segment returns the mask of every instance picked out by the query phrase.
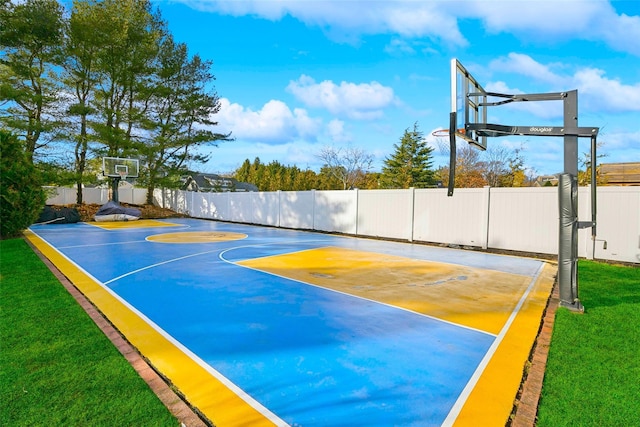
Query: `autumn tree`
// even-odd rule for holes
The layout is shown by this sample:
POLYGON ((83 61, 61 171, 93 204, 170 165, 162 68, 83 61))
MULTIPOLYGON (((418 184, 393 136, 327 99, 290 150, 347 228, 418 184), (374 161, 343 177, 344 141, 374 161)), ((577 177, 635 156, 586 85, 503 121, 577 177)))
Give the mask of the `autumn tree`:
POLYGON ((395 152, 390 157, 386 158, 384 164, 380 178, 381 188, 408 188, 412 187, 423 188, 431 186, 435 184, 435 176, 432 168, 433 164, 432 156, 433 148, 428 146, 422 131, 420 131, 417 123, 414 123, 413 130, 406 129, 399 143, 394 145, 395 152))
POLYGON ((487 184, 492 187, 520 187, 524 185, 525 180, 524 159, 522 155, 523 148, 510 149, 506 146, 495 145, 488 148, 481 156, 482 158, 481 163, 483 171, 483 176, 487 184))
MULTIPOLYGON (((578 172, 578 184, 584 186, 591 184, 591 170, 592 166, 591 155, 591 150, 581 153, 579 161, 581 169, 578 172)), ((603 179, 600 173, 600 169, 597 165, 600 159, 607 157, 607 153, 596 153, 596 183, 603 183, 603 179)), ((597 141, 596 152, 605 145, 605 141, 597 141)))
POLYGON ((321 174, 325 174, 334 178, 341 185, 341 189, 345 189, 357 187, 359 183, 371 168, 374 156, 361 148, 349 146, 343 147, 324 146, 316 155, 323 163, 321 174))

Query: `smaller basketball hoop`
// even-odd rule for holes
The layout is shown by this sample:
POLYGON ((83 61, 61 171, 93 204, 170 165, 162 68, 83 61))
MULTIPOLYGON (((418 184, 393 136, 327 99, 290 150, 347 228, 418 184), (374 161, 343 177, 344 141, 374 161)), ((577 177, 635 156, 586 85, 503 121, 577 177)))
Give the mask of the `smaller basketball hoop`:
POLYGON ((121 170, 117 172, 120 177, 120 180, 123 181, 125 181, 128 175, 127 172, 127 170, 121 170))

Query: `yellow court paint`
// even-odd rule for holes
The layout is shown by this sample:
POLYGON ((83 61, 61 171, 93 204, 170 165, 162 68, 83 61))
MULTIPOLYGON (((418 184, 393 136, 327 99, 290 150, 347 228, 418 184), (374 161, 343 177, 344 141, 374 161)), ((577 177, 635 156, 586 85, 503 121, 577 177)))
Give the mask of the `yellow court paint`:
POLYGON ((158 234, 147 237, 148 241, 163 243, 207 243, 238 240, 247 238, 247 235, 242 233, 226 232, 213 232, 195 231, 193 232, 182 232, 158 234))
POLYGON ((454 425, 459 427, 478 426, 478 420, 482 420, 482 425, 504 425, 511 412, 533 344, 537 336, 543 314, 555 280, 556 268, 546 263, 532 290, 511 326, 468 397, 454 425))
POLYGON ((125 221, 101 222, 87 222, 87 224, 108 230, 117 229, 146 228, 159 227, 168 227, 181 226, 178 224, 149 219, 139 219, 141 220, 125 221))
POLYGON ((274 426, 271 421, 239 396, 165 337, 137 314, 62 255, 33 233, 26 231, 25 236, 70 280, 149 361, 153 366, 170 380, 192 405, 196 407, 217 426, 274 426))
POLYGON ((293 279, 396 306, 495 334, 499 333, 530 281, 530 277, 457 265, 427 261, 334 247, 328 247, 243 261, 238 264, 293 279))
POLYGON ((330 247, 243 261, 238 264, 297 280, 393 305, 496 334, 500 343, 465 400, 455 421, 456 426, 477 426, 480 419, 483 425, 504 425, 511 412, 531 349, 537 335, 543 313, 554 282, 555 268, 546 263, 520 310, 509 328, 502 330, 533 278, 525 276, 435 262, 330 247))

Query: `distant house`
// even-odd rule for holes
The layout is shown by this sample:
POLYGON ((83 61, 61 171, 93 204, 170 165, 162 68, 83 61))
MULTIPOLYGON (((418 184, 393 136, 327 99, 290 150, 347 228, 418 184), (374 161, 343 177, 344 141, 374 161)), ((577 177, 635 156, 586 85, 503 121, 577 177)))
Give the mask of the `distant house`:
POLYGON ((182 177, 183 184, 182 189, 187 191, 206 192, 233 192, 258 191, 258 187, 253 184, 240 182, 233 178, 223 177, 219 175, 215 174, 191 173, 182 177))
POLYGON ((556 186, 558 185, 558 176, 556 175, 544 175, 542 176, 538 176, 535 181, 534 184, 535 187, 556 186))
POLYGON ((640 162, 628 162, 624 163, 602 163, 599 168, 600 170, 600 180, 608 185, 640 185, 640 162))

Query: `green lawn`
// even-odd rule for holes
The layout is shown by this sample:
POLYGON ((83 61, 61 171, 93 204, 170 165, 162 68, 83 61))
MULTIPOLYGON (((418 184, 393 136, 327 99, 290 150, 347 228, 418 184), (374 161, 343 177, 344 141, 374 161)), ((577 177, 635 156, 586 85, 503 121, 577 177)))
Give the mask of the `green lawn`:
POLYGON ((142 379, 22 239, 0 240, 0 403, 0 425, 12 426, 178 426, 179 422, 175 419, 142 379))
POLYGON ((580 298, 586 309, 584 314, 576 314, 562 308, 557 311, 538 415, 538 426, 640 426, 640 267, 615 266, 588 261, 579 261, 579 290, 580 298))

